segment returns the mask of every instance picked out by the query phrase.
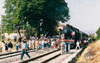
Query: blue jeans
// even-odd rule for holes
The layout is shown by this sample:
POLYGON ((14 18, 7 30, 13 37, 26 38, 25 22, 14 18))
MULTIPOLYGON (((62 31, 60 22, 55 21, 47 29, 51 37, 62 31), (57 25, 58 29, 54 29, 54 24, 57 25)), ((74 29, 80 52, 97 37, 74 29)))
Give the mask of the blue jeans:
POLYGON ((65 52, 68 52, 68 43, 66 41, 64 44, 65 52))
POLYGON ((16 51, 20 50, 19 49, 19 46, 16 46, 16 51))
POLYGON ((39 48, 40 49, 42 49, 42 45, 40 43, 39 48))
POLYGON ((42 50, 44 48, 44 44, 42 44, 42 50))
POLYGON ((22 49, 21 57, 21 61, 22 60, 25 53, 30 59, 30 56, 27 51, 26 53, 24 49, 22 49))

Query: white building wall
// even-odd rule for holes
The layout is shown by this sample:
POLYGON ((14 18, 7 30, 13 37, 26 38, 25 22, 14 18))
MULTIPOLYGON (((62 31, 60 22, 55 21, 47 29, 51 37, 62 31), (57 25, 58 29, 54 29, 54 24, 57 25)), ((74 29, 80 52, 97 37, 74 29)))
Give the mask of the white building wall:
MULTIPOLYGON (((5 39, 11 38, 9 39, 14 39, 14 36, 17 36, 18 39, 19 37, 17 33, 13 33, 7 34, 9 33, 4 33, 5 39)), ((25 35, 21 33, 21 36, 23 36, 25 35)))

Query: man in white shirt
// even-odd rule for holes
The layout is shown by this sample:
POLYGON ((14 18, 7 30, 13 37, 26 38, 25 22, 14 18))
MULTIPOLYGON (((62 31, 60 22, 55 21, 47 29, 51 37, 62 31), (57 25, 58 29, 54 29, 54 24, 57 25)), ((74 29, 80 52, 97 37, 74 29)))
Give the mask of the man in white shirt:
POLYGON ((3 39, 2 44, 2 52, 5 52, 5 43, 3 39))
POLYGON ((76 49, 80 49, 80 42, 78 40, 76 44, 76 49))

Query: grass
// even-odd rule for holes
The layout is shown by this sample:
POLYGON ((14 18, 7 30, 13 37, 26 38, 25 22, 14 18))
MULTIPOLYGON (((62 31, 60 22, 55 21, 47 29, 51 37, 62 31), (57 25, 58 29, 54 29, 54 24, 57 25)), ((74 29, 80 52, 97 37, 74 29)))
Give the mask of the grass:
MULTIPOLYGON (((92 44, 94 46, 95 41, 93 42, 89 42, 89 44, 82 49, 76 56, 77 57, 75 57, 69 62, 67 63, 86 63, 88 62, 78 62, 82 60, 83 61, 85 61, 83 60, 85 59, 80 57, 84 57, 86 56, 82 56, 86 49, 87 51, 89 52, 87 53, 91 52, 91 51, 94 47, 91 46, 92 44), (87 50, 87 49, 88 47, 89 49, 87 50), (90 45, 91 47, 89 47, 90 45)), ((88 54, 86 53, 83 55, 94 55, 94 53, 88 54)), ((99 61, 99 63, 100 63, 100 62, 99 61)))
POLYGON ((89 45, 88 46, 81 55, 76 63, 100 63, 100 41, 95 41, 97 42, 92 43, 89 45))

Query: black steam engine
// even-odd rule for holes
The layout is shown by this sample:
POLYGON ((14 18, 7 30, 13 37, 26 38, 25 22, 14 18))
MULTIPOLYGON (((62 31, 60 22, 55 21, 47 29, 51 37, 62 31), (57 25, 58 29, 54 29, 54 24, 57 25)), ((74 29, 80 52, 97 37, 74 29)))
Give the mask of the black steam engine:
POLYGON ((72 44, 71 48, 74 48, 76 46, 76 42, 79 41, 83 42, 83 40, 87 40, 88 38, 88 34, 85 33, 74 27, 70 25, 66 25, 66 26, 63 31, 62 33, 64 34, 64 40, 67 42, 66 40, 74 40, 74 42, 69 41, 71 42, 68 43, 72 44))

